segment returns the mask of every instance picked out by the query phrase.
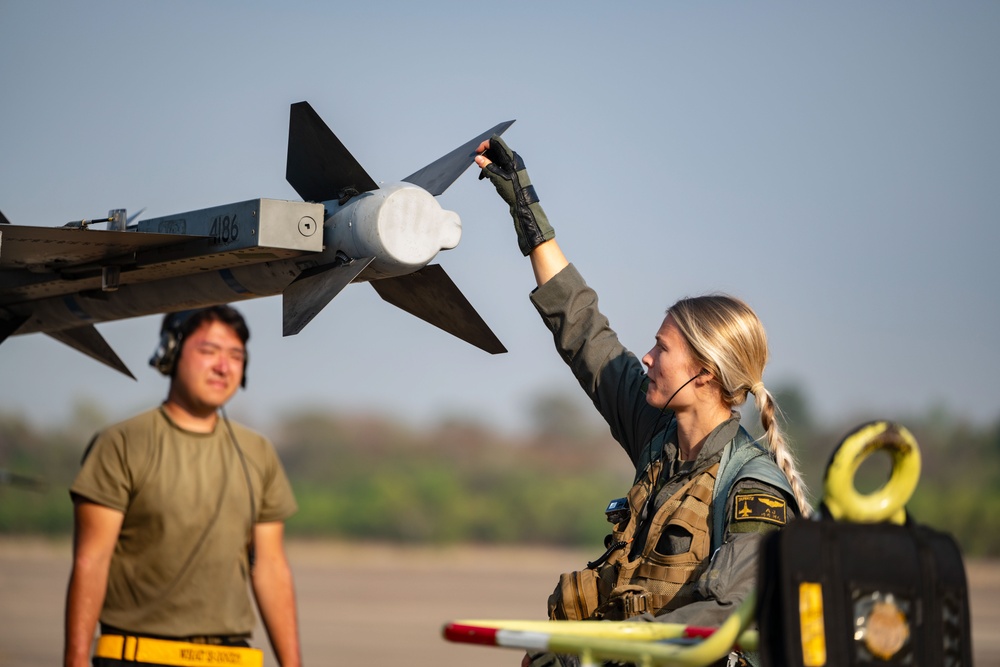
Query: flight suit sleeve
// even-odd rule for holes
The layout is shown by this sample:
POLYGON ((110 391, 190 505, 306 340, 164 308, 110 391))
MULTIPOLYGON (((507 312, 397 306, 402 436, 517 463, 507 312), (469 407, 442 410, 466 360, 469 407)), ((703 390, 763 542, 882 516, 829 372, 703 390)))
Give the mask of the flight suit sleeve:
POLYGON ((621 344, 606 317, 599 311, 597 294, 586 283, 574 265, 570 264, 531 294, 531 300, 552 334, 558 352, 610 427, 612 434, 628 453, 635 465, 642 451, 652 436, 661 412, 650 407, 645 401, 643 382, 645 378, 641 362, 621 344))

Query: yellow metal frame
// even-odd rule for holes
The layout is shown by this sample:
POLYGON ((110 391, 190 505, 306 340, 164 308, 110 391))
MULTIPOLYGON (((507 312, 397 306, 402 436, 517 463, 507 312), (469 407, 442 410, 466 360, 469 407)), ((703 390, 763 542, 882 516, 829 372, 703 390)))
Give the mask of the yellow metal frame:
POLYGON ((837 520, 861 523, 876 523, 886 521, 902 524, 905 520, 905 507, 918 483, 921 469, 921 458, 916 440, 904 426, 885 421, 876 421, 860 427, 846 437, 835 452, 827 468, 824 483, 824 502, 832 517, 837 520), (855 476, 861 464, 870 456, 881 451, 888 452, 892 459, 892 473, 884 486, 869 494, 861 494, 855 487, 855 476))

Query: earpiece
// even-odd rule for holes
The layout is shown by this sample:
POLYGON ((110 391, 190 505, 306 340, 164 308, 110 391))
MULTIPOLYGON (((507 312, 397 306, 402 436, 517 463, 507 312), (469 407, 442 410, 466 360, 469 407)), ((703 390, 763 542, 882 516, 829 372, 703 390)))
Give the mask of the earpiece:
POLYGON ((192 310, 187 310, 166 315, 161 326, 159 345, 149 361, 149 365, 155 368, 163 375, 172 376, 183 341, 183 326, 196 311, 192 310))

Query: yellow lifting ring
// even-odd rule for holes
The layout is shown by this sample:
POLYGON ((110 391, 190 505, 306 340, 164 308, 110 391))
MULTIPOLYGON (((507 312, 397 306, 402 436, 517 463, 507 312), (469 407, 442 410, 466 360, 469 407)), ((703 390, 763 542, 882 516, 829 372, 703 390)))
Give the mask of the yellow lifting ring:
POLYGON ((824 482, 825 503, 833 519, 864 523, 891 521, 900 525, 905 522, 905 507, 918 483, 921 466, 919 448, 913 435, 903 426, 885 421, 876 421, 861 426, 844 438, 828 464, 824 482), (862 462, 879 450, 885 450, 892 457, 892 471, 889 479, 881 488, 869 494, 860 494, 854 485, 855 475, 862 462))

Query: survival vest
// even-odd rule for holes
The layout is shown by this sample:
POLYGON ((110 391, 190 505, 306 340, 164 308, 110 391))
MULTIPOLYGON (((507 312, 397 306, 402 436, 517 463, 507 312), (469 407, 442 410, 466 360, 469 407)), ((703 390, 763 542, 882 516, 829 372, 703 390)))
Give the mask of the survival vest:
POLYGON ((649 447, 657 452, 637 477, 627 497, 630 512, 628 520, 618 523, 606 542, 607 552, 585 570, 563 574, 547 605, 552 620, 574 620, 593 619, 622 620, 648 612, 655 615, 692 603, 695 583, 710 561, 711 556, 721 543, 725 524, 725 504, 731 489, 739 479, 755 478, 793 495, 787 481, 767 455, 767 450, 752 439, 741 425, 733 440, 724 448, 719 459, 700 472, 696 472, 659 507, 643 519, 643 510, 648 502, 654 502, 663 468, 662 445, 672 434, 672 430, 653 440, 649 447), (669 549, 670 553, 656 551, 661 539, 678 534, 691 537, 685 551, 669 549), (635 553, 631 546, 641 521, 649 527, 640 551, 635 553))

